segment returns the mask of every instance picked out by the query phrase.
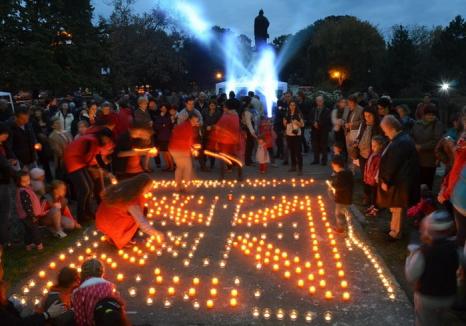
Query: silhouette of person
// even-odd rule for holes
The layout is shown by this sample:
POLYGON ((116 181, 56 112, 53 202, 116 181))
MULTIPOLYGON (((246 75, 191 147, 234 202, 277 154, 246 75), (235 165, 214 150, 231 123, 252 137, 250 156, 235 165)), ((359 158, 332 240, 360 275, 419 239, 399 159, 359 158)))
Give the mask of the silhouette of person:
POLYGON ((267 44, 267 39, 269 38, 268 29, 268 28, 270 24, 268 20, 264 15, 264 12, 261 8, 258 15, 255 19, 254 24, 254 29, 255 43, 256 49, 259 49, 263 47, 267 44))

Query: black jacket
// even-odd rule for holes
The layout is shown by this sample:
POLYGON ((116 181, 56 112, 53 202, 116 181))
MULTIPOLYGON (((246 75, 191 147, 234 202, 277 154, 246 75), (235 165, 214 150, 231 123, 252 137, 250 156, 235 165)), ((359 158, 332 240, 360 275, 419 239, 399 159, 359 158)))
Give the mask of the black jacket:
POLYGON ((408 134, 401 132, 392 140, 384 152, 381 159, 379 170, 379 179, 377 195, 377 203, 380 207, 387 208, 392 207, 405 208, 410 206, 417 202, 419 198, 419 168, 418 155, 413 141, 408 134), (381 189, 382 181, 388 185, 388 192, 381 189))
POLYGON ((352 204, 353 190, 353 175, 351 171, 344 170, 335 174, 333 177, 332 185, 335 190, 335 201, 337 204, 350 205, 352 204))
POLYGON ((331 120, 331 112, 329 108, 323 107, 325 108, 320 109, 314 108, 311 113, 310 120, 311 127, 312 131, 316 132, 326 132, 328 133, 331 129, 332 125, 331 120), (317 122, 319 128, 315 128, 314 123, 317 122))
POLYGON ((7 154, 8 158, 16 159, 23 165, 30 164, 36 161, 36 154, 34 146, 37 142, 37 138, 30 124, 26 124, 23 129, 17 125, 15 121, 11 121, 9 127, 10 131, 9 136, 7 143, 7 154))

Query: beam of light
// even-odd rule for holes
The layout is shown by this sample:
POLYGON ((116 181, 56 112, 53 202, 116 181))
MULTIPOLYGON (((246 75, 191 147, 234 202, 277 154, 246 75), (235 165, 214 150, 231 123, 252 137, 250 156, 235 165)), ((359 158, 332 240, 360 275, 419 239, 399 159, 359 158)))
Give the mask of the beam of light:
POLYGON ((169 13, 173 16, 177 18, 177 23, 181 25, 185 30, 197 38, 205 43, 209 42, 212 36, 210 28, 212 25, 208 20, 203 17, 203 14, 200 6, 188 1, 175 1, 163 0, 160 4, 161 8, 165 11, 169 13))
POLYGON ((226 157, 220 153, 220 154, 215 153, 208 150, 204 150, 204 154, 207 156, 208 156, 222 160, 229 165, 231 165, 233 164, 231 160, 230 160, 226 157))
POLYGON ((449 82, 442 82, 442 84, 440 86, 440 90, 443 92, 448 92, 450 90, 450 86, 451 87, 449 82))

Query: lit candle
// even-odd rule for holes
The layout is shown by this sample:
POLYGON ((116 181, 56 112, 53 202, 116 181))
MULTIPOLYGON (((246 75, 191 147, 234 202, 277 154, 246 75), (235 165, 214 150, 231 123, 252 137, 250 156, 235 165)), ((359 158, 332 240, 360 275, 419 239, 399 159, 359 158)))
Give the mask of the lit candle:
POLYGON ((118 273, 116 277, 117 281, 122 282, 124 278, 124 275, 122 273, 118 273))
POLYGON ((235 298, 231 298, 230 301, 230 306, 234 307, 237 306, 237 299, 235 298))
POLYGON ((208 299, 206 302, 207 309, 208 308, 210 309, 213 308, 214 304, 214 301, 212 299, 208 299))
POLYGON ((342 297, 344 301, 348 301, 350 299, 350 295, 349 292, 344 292, 342 296, 342 297))

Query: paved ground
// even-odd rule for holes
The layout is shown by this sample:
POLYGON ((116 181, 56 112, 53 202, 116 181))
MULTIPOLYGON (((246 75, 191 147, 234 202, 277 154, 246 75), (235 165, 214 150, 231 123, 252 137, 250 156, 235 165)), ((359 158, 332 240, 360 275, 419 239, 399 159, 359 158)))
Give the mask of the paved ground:
MULTIPOLYGON (((306 166, 304 179, 293 182, 284 168, 272 169, 266 181, 260 182, 252 178, 258 177, 255 168, 248 168, 245 175, 251 179, 242 184, 227 183, 222 185, 204 181, 191 195, 182 196, 173 195, 169 184, 160 182, 148 204, 155 224, 169 234, 167 246, 161 249, 141 240, 136 251, 130 249, 118 252, 100 240, 101 235, 91 230, 68 251, 51 259, 58 265, 52 271, 48 263, 38 269, 30 279, 34 286, 28 286, 25 295, 23 286, 17 293, 30 303, 37 297, 60 266, 78 263, 87 256, 94 255, 106 261, 107 277, 118 285, 118 289, 127 299, 130 318, 135 324, 166 325, 302 324, 367 325, 411 325, 413 316, 411 304, 393 276, 366 239, 358 224, 353 224, 348 237, 338 236, 328 229, 328 219, 332 216, 333 204, 327 195, 328 188, 323 180, 328 173, 327 168, 306 166), (45 278, 38 277, 39 271, 45 271, 45 278), (212 299, 212 308, 207 306, 212 299)), ((210 173, 199 175, 203 178, 216 176, 210 173)))

